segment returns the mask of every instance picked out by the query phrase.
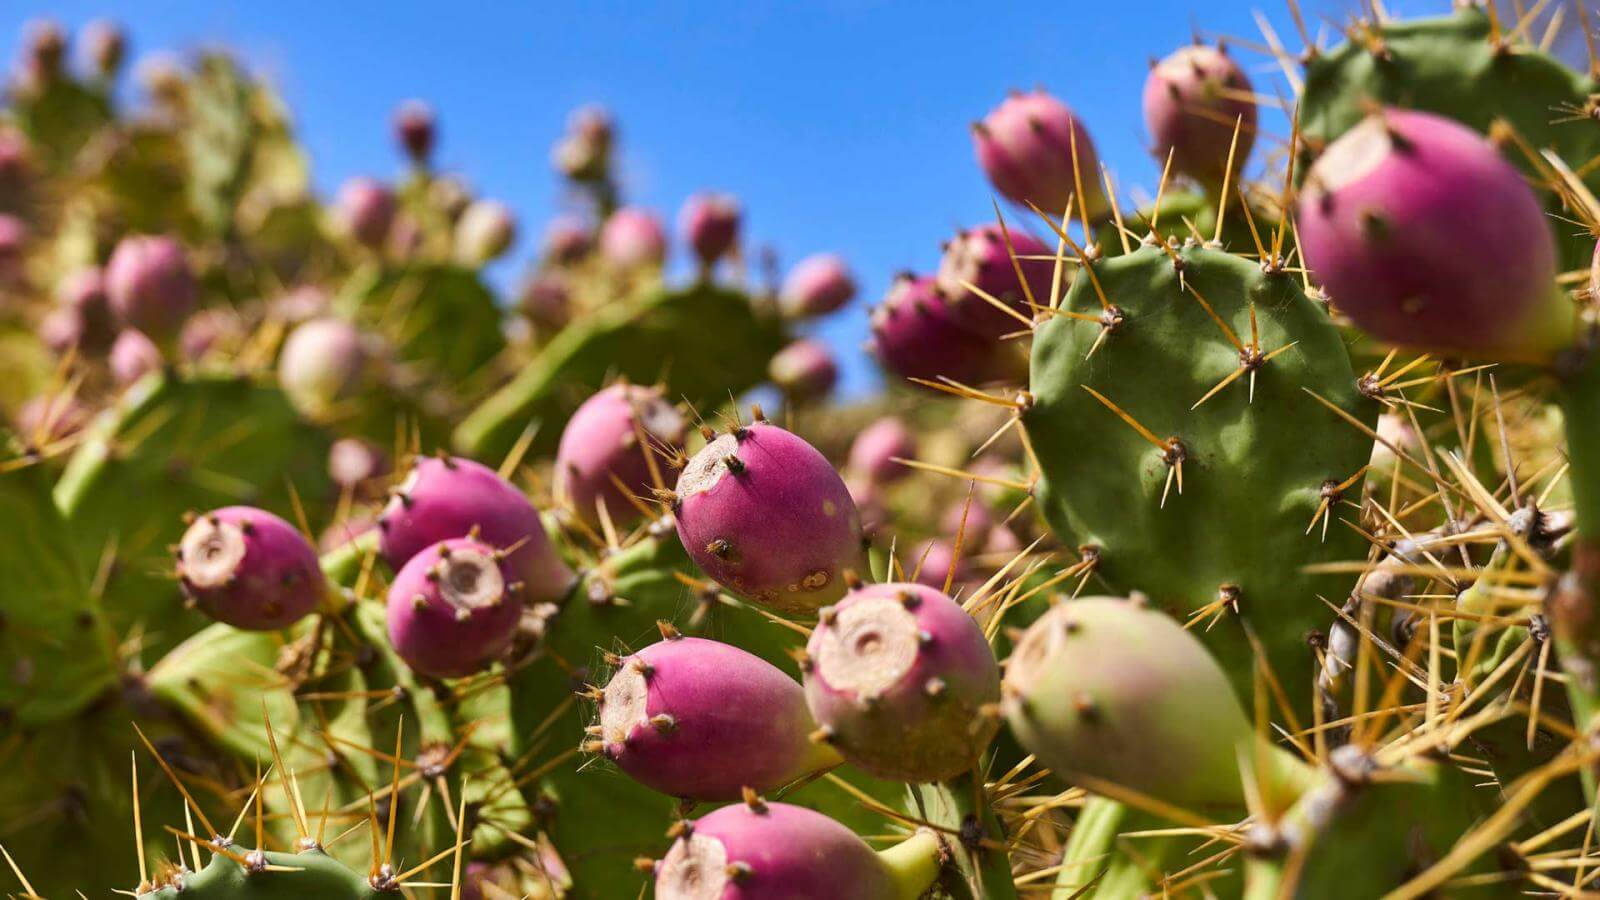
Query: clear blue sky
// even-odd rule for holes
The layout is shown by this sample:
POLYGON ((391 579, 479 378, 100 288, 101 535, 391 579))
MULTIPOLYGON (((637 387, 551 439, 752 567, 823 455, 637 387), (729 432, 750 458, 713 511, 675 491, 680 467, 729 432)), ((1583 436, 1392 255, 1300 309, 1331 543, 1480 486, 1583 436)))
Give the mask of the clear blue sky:
MULTIPOLYGON (((703 187, 732 191, 745 201, 748 237, 776 245, 787 263, 816 250, 842 251, 858 269, 864 296, 820 327, 844 362, 848 392, 870 387, 878 375, 858 348, 866 333, 866 305, 876 302, 895 271, 936 267, 940 241, 958 226, 992 219, 990 189, 974 161, 967 127, 1014 87, 1045 86, 1074 106, 1124 184, 1152 187, 1160 172, 1146 153, 1138 100, 1148 61, 1188 41, 1192 28, 1259 39, 1247 2, 1032 3, 876 2, 565 2, 549 4, 194 0, 104 3, 11 1, 0 10, 0 51, 13 58, 23 21, 44 12, 72 26, 112 13, 131 30, 134 58, 154 49, 224 44, 237 49, 286 96, 324 192, 354 173, 396 174, 401 167, 388 126, 396 102, 416 95, 434 104, 442 120, 441 165, 465 172, 480 191, 511 203, 525 224, 511 262, 499 265, 495 280, 508 285, 532 251, 543 223, 561 204, 561 184, 548 165, 548 151, 571 107, 594 100, 613 108, 621 123, 627 197, 671 216, 686 195, 703 187)), ((1265 58, 1242 50, 1259 89, 1278 92, 1284 82, 1265 58)), ((1293 34, 1279 0, 1261 0, 1282 33, 1293 34)))

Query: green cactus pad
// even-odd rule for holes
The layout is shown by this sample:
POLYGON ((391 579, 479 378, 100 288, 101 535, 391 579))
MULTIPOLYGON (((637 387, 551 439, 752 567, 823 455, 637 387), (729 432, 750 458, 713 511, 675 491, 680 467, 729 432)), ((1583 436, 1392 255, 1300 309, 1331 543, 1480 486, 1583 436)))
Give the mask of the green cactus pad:
POLYGON ((136 624, 144 625, 144 646, 151 659, 206 624, 205 616, 185 609, 172 570, 171 546, 184 533, 183 514, 233 504, 255 505, 295 520, 291 489, 312 509, 332 493, 325 469, 329 437, 300 420, 279 391, 244 379, 206 376, 182 379, 168 373, 154 373, 132 387, 108 413, 95 421, 55 487, 55 500, 73 531, 78 557, 86 571, 99 571, 109 549, 116 550, 103 601, 109 622, 121 634, 136 624))
MULTIPOLYGON (((475 270, 444 263, 421 263, 389 268, 370 267, 357 273, 340 293, 335 307, 349 319, 388 337, 400 360, 419 365, 455 380, 486 375, 482 371, 504 348, 500 310, 475 270)), ((385 423, 392 433, 392 418, 385 423)))
MULTIPOLYGON (((1376 103, 1429 111, 1452 118, 1485 133, 1496 120, 1507 120, 1532 149, 1552 148, 1574 169, 1600 153, 1600 124, 1590 115, 1600 93, 1600 84, 1528 45, 1525 36, 1501 45, 1490 39, 1494 29, 1486 11, 1472 5, 1446 17, 1390 23, 1375 27, 1364 39, 1349 41, 1317 56, 1308 63, 1299 107, 1301 131, 1309 156, 1359 122, 1376 103)), ((1592 236, 1564 238, 1562 260, 1567 269, 1586 265, 1594 245, 1592 236)), ((1528 172, 1534 172, 1523 152, 1507 145, 1505 155, 1528 172)), ((1591 190, 1600 191, 1600 169, 1585 175, 1591 190)), ((1556 228, 1562 236, 1583 231, 1576 228, 1556 228)), ((1503 20, 1498 34, 1504 39, 1510 26, 1503 20)), ((1552 200, 1551 211, 1560 212, 1559 200, 1552 200)))
POLYGON ((696 405, 723 403, 765 380, 769 358, 786 343, 782 323, 756 309, 745 295, 706 283, 679 290, 665 290, 628 307, 597 313, 591 322, 574 325, 564 330, 511 382, 470 413, 455 431, 454 442, 459 451, 477 458, 498 458, 508 451, 531 421, 540 427, 531 451, 537 454, 553 452, 566 420, 579 405, 614 375, 645 384, 665 379, 668 397, 683 398, 696 405))
MULTIPOLYGON (((180 883, 136 895, 143 900, 288 900, 292 898, 317 898, 321 900, 362 900, 387 896, 400 896, 400 891, 384 892, 374 889, 366 877, 320 851, 293 853, 267 851, 262 854, 265 865, 286 869, 251 872, 231 858, 217 853, 201 871, 180 876, 180 883)), ((230 852, 242 856, 249 852, 233 847, 230 852)))
MULTIPOLYGON (((1159 206, 1153 202, 1134 211, 1123 212, 1123 227, 1137 237, 1128 237, 1134 250, 1139 246, 1137 239, 1150 231, 1150 223, 1154 219, 1159 235, 1183 241, 1198 232, 1207 242, 1215 236, 1217 204, 1213 199, 1193 191, 1171 189, 1161 195, 1159 206)), ((1277 219, 1268 211, 1253 205, 1251 211, 1256 232, 1252 234, 1249 220, 1236 204, 1226 212, 1220 239, 1224 249, 1233 253, 1255 253, 1257 236, 1264 246, 1269 244, 1277 219)), ((1096 230, 1095 239, 1105 255, 1120 255, 1123 251, 1123 243, 1114 222, 1108 221, 1096 230)))
MULTIPOLYGON (((1313 661, 1304 641, 1307 632, 1325 625, 1329 613, 1318 597, 1339 598, 1348 590, 1348 578, 1312 575, 1303 566, 1366 557, 1366 543, 1338 522, 1308 530, 1328 482, 1337 484, 1355 476, 1369 456, 1372 441, 1306 392, 1313 391, 1358 420, 1375 422, 1377 403, 1362 398, 1338 331, 1290 273, 1265 274, 1256 262, 1192 245, 1179 251, 1183 283, 1198 291, 1246 347, 1250 341, 1253 303, 1263 355, 1294 345, 1258 367, 1252 401, 1249 375, 1238 378, 1195 408, 1191 407, 1242 364, 1240 354, 1193 293, 1180 285, 1180 273, 1161 247, 1147 247, 1093 264, 1093 278, 1080 273, 1062 303, 1065 310, 1101 316, 1096 283, 1125 318, 1090 355, 1102 329, 1097 323, 1056 316, 1036 330, 1032 357, 1032 407, 1023 416, 1042 468, 1040 507, 1060 538, 1100 550, 1097 574, 1116 591, 1144 591, 1156 604, 1188 616, 1237 588, 1237 608, 1271 653, 1271 662, 1291 694, 1308 682, 1313 661), (1170 468, 1161 451, 1089 391, 1094 390, 1135 419, 1162 443, 1175 436, 1182 443, 1184 488, 1167 487, 1170 468)), ((1199 631, 1232 677, 1236 690, 1250 697, 1252 652, 1236 620, 1199 631)), ((1224 603, 1221 618, 1237 619, 1224 603)))

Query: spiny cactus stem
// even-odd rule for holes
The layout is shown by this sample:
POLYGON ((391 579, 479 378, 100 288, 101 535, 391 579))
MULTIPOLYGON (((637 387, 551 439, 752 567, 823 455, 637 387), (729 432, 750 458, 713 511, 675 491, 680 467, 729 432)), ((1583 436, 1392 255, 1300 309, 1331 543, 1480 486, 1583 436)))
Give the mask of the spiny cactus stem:
MULTIPOLYGON (((1567 677, 1566 686, 1576 725, 1585 732, 1593 731, 1595 713, 1600 710, 1600 423, 1592 412, 1600 402, 1600 361, 1594 358, 1592 347, 1575 371, 1563 380, 1560 397, 1568 448, 1569 474, 1578 538, 1573 551, 1571 570, 1563 575, 1546 600, 1546 612, 1567 677)), ((1591 804, 1595 801, 1596 788, 1594 771, 1586 769, 1583 774, 1585 794, 1591 804)))
POLYGON ((1573 495, 1577 529, 1581 537, 1587 541, 1600 541, 1600 421, 1592 412, 1600 406, 1600 362, 1591 346, 1584 351, 1585 357, 1563 381, 1560 398, 1564 416, 1570 466, 1568 477, 1573 495))
POLYGON ((1015 900, 1017 896, 1003 830, 990 804, 983 783, 970 772, 945 783, 942 787, 948 795, 952 810, 958 817, 962 850, 970 858, 977 895, 990 900, 1015 900))

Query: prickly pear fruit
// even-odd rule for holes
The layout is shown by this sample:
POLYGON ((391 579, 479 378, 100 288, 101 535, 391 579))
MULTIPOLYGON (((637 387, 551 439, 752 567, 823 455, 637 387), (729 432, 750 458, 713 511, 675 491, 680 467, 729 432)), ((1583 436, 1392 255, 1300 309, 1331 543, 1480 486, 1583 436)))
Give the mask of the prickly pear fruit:
POLYGON ((1537 198, 1522 176, 1485 138, 1461 124, 1429 113, 1390 109, 1376 113, 1332 143, 1309 171, 1298 205, 1300 244, 1308 264, 1336 306, 1378 339, 1404 345, 1498 355, 1517 360, 1543 359, 1572 342, 1576 323, 1573 308, 1556 286, 1557 262, 1551 231, 1537 198))
POLYGON ((519 287, 517 298, 517 307, 536 327, 554 332, 564 328, 571 318, 572 285, 560 269, 546 269, 530 275, 519 287))
POLYGON ((728 194, 699 194, 688 199, 680 211, 678 219, 678 228, 682 240, 693 252, 703 267, 709 268, 733 249, 737 241, 741 217, 741 211, 737 199, 728 194))
POLYGON ((593 248, 594 238, 588 225, 580 218, 570 215, 562 215, 554 218, 546 226, 542 246, 544 255, 551 260, 562 264, 575 262, 588 254, 593 248))
POLYGON ((857 286, 848 264, 836 254, 818 253, 803 259, 787 274, 779 293, 779 305, 785 315, 794 318, 815 317, 835 311, 847 304, 856 294, 857 286))
POLYGON ((1075 216, 1081 201, 1091 221, 1102 219, 1110 209, 1101 182, 1099 161, 1088 132, 1068 105, 1041 90, 1012 94, 973 127, 974 146, 981 167, 997 190, 1017 204, 1032 204, 1058 217, 1062 215, 1072 197, 1075 216))
POLYGON ((314 610, 324 601, 328 589, 314 548, 292 524, 269 512, 246 506, 229 506, 196 517, 183 536, 178 547, 177 575, 186 596, 212 617, 242 630, 271 630, 286 627, 314 610))
POLYGON ((1158 161, 1165 162, 1170 154, 1172 169, 1191 176, 1212 192, 1220 190, 1228 170, 1231 149, 1235 174, 1241 168, 1252 147, 1256 129, 1257 109, 1250 97, 1251 85, 1242 68, 1222 49, 1197 44, 1181 48, 1150 68, 1143 90, 1143 115, 1158 161), (1237 123, 1237 146, 1233 142, 1237 123))
POLYGON ((835 751, 808 738, 816 727, 800 685, 777 667, 733 645, 666 631, 667 638, 620 660, 599 701, 598 750, 640 783, 654 790, 677 797, 703 801, 724 801, 740 798, 741 789, 772 790, 842 761, 835 751))
POLYGON ((995 223, 960 231, 946 246, 936 278, 937 286, 960 323, 981 336, 992 339, 1023 330, 1033 318, 1028 297, 1037 305, 1049 305, 1054 260, 1036 258, 1053 255, 1053 251, 1037 238, 1016 229, 1003 229, 995 223), (1022 316, 1021 320, 996 307, 977 292, 983 292, 1022 316), (1022 288, 1025 277, 1028 290, 1022 288))
POLYGON ((599 242, 600 250, 605 260, 620 271, 661 266, 667 254, 666 237, 660 220, 654 213, 644 209, 628 207, 616 211, 609 216, 602 227, 599 242))
POLYGON ((789 344, 775 354, 769 364, 769 373, 772 380, 789 398, 797 402, 811 402, 824 396, 833 388, 838 376, 838 367, 826 343, 810 339, 800 339, 789 344))
POLYGON ((981 628, 958 603, 936 589, 914 584, 873 584, 851 591, 838 605, 825 609, 807 644, 804 682, 807 706, 824 729, 823 736, 852 764, 879 777, 920 783, 947 779, 972 768, 998 729, 998 718, 984 709, 1000 700, 1000 670, 981 628))
POLYGON ((934 380, 941 376, 972 385, 990 378, 1000 369, 999 358, 1003 350, 996 342, 984 339, 963 326, 936 287, 933 278, 902 274, 895 279, 882 303, 872 310, 870 347, 880 364, 900 377, 934 380))
POLYGON ((396 201, 390 189, 375 179, 364 175, 348 179, 341 187, 336 198, 335 217, 345 232, 358 242, 370 248, 381 248, 387 238, 396 214, 396 201))
POLYGON ((278 380, 285 394, 297 409, 308 416, 325 416, 337 402, 347 397, 360 378, 366 357, 361 334, 353 325, 341 319, 321 318, 298 325, 285 341, 278 360, 278 380))
POLYGON ((595 393, 577 409, 563 431, 554 466, 555 496, 592 526, 600 522, 598 507, 603 502, 611 521, 627 525, 640 516, 640 504, 652 501, 652 490, 664 486, 664 473, 670 473, 670 454, 681 449, 689 422, 666 398, 661 388, 616 384, 595 393))
POLYGON ((122 28, 112 21, 101 19, 89 22, 82 30, 81 39, 86 57, 96 74, 103 79, 114 75, 121 66, 126 50, 126 37, 122 28))
POLYGON ((615 137, 615 129, 611 113, 599 105, 586 105, 574 110, 569 117, 565 136, 551 151, 552 162, 559 171, 571 178, 579 180, 598 180, 605 177, 609 164, 610 151, 615 137))
POLYGON ((532 503, 515 487, 483 464, 457 456, 420 459, 379 516, 380 551, 392 569, 399 571, 414 555, 444 540, 466 536, 475 529, 482 544, 508 552, 507 565, 511 580, 524 582, 524 601, 534 603, 562 599, 575 577, 556 552, 532 503))
POLYGON ((505 552, 472 537, 443 540, 413 555, 396 576, 387 594, 387 625, 391 644, 413 670, 434 678, 461 677, 479 671, 505 652, 514 638, 523 607, 522 590, 505 552))
POLYGON ((105 277, 106 289, 111 309, 123 324, 157 338, 164 338, 173 334, 195 305, 197 289, 182 246, 174 238, 163 236, 130 236, 119 242, 107 265, 105 277))
POLYGON ((427 163, 436 139, 436 119, 433 109, 425 102, 413 99, 403 102, 396 111, 394 118, 395 135, 401 147, 414 164, 423 165, 427 163))
POLYGON ((857 434, 849 449, 847 464, 849 470, 875 484, 886 484, 901 479, 912 470, 896 459, 915 459, 917 451, 916 438, 903 421, 893 417, 885 417, 875 421, 857 434))
POLYGON ((475 201, 464 210, 455 227, 454 241, 456 259, 466 265, 480 265, 498 258, 508 249, 516 235, 516 221, 513 213, 505 204, 495 200, 484 199, 475 201))
POLYGON ((59 284, 56 292, 58 309, 68 311, 75 323, 76 344, 85 352, 98 353, 105 351, 113 341, 116 333, 115 318, 110 305, 104 274, 100 268, 88 267, 73 272, 59 284))
POLYGON ((939 590, 944 589, 948 581, 953 591, 969 580, 972 574, 969 562, 965 554, 958 556, 953 540, 942 538, 933 538, 916 545, 912 550, 908 561, 915 567, 911 577, 915 583, 939 590))
POLYGON ((689 823, 655 869, 655 896, 661 900, 803 900, 826 897, 835 900, 914 900, 930 887, 938 873, 941 850, 937 838, 923 831, 879 855, 850 830, 820 813, 790 804, 764 801, 752 794, 746 803, 726 806, 689 823))
POLYGON ((388 474, 390 470, 389 458, 380 448, 365 440, 358 438, 343 438, 334 442, 329 450, 328 463, 328 473, 331 480, 342 489, 349 490, 359 499, 370 492, 376 480, 388 474))
MULTIPOLYGON (((1196 637, 1166 615, 1130 601, 1102 597, 1060 602, 1028 628, 1007 662, 1002 709, 1016 738, 1064 780, 1094 789, 1096 783, 1111 783, 1187 809, 1231 810, 1243 807, 1244 795, 1239 768, 1241 748, 1253 743, 1253 731, 1225 675, 1196 637)), ((1303 778, 1305 767, 1286 757, 1269 760, 1272 778, 1303 778)))
POLYGON ((31 398, 18 409, 15 418, 18 436, 30 446, 40 447, 79 433, 92 417, 92 411, 74 396, 67 394, 42 395, 31 398))
POLYGON ((160 370, 164 363, 160 350, 150 338, 138 330, 127 328, 119 332, 109 351, 107 362, 113 378, 119 385, 131 384, 151 372, 160 370))
POLYGON ((844 482, 822 454, 803 439, 768 422, 760 421, 714 438, 690 460, 677 481, 675 507, 678 535, 691 558, 717 582, 760 604, 788 613, 809 613, 842 597, 846 591, 845 570, 864 571, 859 517, 844 482))

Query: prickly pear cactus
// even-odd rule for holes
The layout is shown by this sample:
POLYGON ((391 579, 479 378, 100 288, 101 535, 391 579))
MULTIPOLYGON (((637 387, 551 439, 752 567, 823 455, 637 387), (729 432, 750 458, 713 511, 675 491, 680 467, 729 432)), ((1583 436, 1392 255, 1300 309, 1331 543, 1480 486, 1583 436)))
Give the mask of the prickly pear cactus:
POLYGON ((1247 622, 1267 647, 1280 677, 1303 684, 1312 666, 1303 638, 1328 615, 1318 596, 1341 596, 1344 580, 1307 574, 1309 564, 1359 558, 1364 552, 1360 537, 1337 522, 1370 452, 1370 441, 1340 415, 1371 424, 1378 406, 1361 395, 1339 334, 1293 273, 1200 246, 1150 247, 1092 264, 1074 281, 1060 308, 1083 319, 1057 315, 1038 328, 1032 353, 1031 406, 1022 414, 1041 466, 1039 498, 1042 511, 1063 540, 1091 548, 1096 576, 1118 589, 1143 591, 1157 604, 1202 620, 1202 632, 1226 661, 1240 690, 1248 692, 1251 652, 1241 626, 1247 622))

